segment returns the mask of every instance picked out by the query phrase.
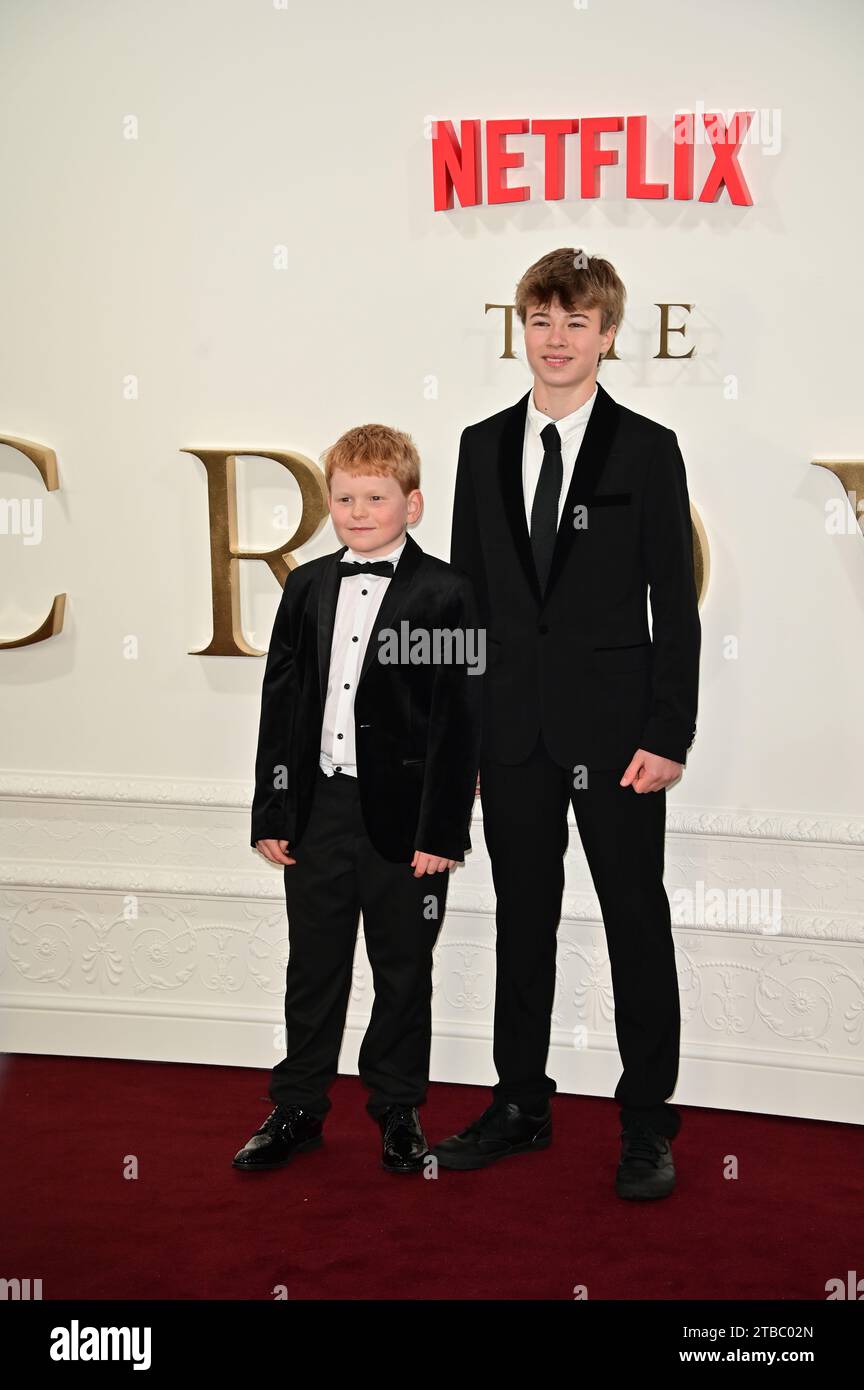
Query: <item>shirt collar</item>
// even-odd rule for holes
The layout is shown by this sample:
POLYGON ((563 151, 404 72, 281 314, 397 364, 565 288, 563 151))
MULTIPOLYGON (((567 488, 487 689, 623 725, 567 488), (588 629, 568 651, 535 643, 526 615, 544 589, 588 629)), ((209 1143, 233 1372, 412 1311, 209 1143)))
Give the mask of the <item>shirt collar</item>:
POLYGON ((597 396, 597 387, 596 382, 593 393, 583 405, 564 417, 554 420, 539 409, 535 403, 533 387, 529 395, 527 415, 534 433, 539 436, 547 424, 555 423, 562 440, 566 440, 573 431, 586 423, 590 415, 597 396))
MULTIPOLYGON (((392 561, 395 567, 407 541, 407 533, 401 543, 395 549, 384 556, 379 556, 373 557, 377 560, 388 560, 392 561)), ((349 546, 347 552, 343 559, 350 561, 354 561, 362 563, 371 557, 354 550, 349 546)))

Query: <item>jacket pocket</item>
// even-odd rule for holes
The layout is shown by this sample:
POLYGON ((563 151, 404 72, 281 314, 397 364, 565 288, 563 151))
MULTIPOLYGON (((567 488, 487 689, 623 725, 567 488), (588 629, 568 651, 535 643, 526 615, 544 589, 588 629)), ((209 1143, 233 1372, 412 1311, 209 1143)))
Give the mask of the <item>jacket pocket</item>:
POLYGON ((650 666, 653 647, 651 642, 612 647, 595 647, 593 651, 593 664, 596 670, 602 673, 614 673, 640 670, 650 666))

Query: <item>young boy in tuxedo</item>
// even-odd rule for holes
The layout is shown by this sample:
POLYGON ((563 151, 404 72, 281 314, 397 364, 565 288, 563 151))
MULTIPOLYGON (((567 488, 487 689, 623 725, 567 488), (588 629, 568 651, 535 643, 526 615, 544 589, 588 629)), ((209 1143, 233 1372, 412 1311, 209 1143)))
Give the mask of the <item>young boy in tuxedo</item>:
POLYGON ((419 1172, 427 1147, 416 1108, 426 1099, 431 1041, 432 951, 442 924, 450 871, 470 847, 469 829, 479 758, 479 678, 486 660, 470 582, 443 561, 426 554, 405 530, 422 516, 419 455, 409 436, 380 424, 349 429, 324 455, 330 513, 342 549, 291 569, 277 610, 263 683, 250 842, 271 862, 283 865, 290 942, 285 1001, 287 1056, 273 1068, 268 1095, 276 1107, 232 1161, 244 1172, 279 1167, 320 1143, 343 1035, 360 911, 376 996, 359 1055, 359 1075, 371 1093, 366 1108, 381 1126, 383 1167, 390 1172, 419 1172))

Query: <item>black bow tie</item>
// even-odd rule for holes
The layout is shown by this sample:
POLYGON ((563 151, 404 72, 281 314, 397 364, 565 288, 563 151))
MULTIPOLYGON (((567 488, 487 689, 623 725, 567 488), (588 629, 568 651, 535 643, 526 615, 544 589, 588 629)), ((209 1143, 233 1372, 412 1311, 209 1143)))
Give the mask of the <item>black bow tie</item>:
POLYGON ((375 574, 390 578, 394 574, 395 566, 393 561, 383 560, 362 562, 348 562, 340 561, 338 565, 339 576, 346 576, 368 574, 375 574))

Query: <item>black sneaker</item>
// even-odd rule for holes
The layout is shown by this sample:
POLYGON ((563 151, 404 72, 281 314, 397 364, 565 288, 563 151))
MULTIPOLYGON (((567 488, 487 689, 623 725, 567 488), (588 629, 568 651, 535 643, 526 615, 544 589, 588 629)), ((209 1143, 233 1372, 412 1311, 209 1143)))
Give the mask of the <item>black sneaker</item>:
POLYGON ((515 1103, 495 1101, 479 1118, 460 1133, 435 1145, 430 1151, 442 1167, 461 1170, 477 1169, 509 1156, 543 1149, 549 1146, 552 1136, 551 1107, 548 1103, 540 1114, 531 1114, 523 1110, 515 1103))
POLYGON ((666 1197, 675 1189, 676 1178, 671 1149, 671 1141, 643 1122, 637 1122, 621 1130, 621 1155, 616 1176, 615 1189, 618 1196, 626 1199, 649 1200, 666 1197))
POLYGON ((298 1152, 316 1148, 322 1146, 322 1120, 296 1105, 284 1107, 277 1106, 243 1148, 235 1155, 232 1165, 242 1170, 255 1171, 280 1167, 290 1162, 298 1152))

